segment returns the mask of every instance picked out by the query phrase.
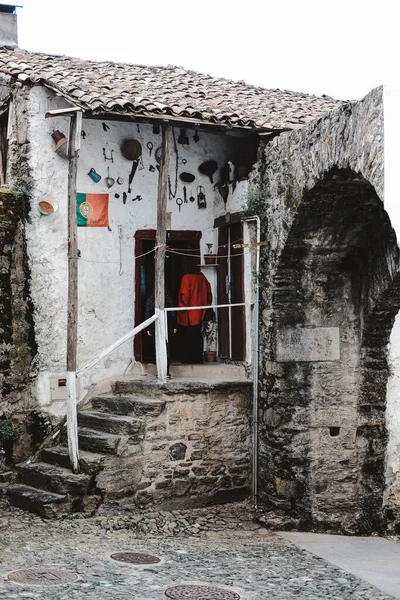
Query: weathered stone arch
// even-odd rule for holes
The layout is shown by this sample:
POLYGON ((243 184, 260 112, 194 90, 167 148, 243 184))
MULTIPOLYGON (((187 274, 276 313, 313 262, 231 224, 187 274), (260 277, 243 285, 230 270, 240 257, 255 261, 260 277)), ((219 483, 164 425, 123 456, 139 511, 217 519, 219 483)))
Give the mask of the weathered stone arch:
POLYGON ((394 319, 400 305, 398 289, 399 255, 396 239, 383 205, 383 127, 381 90, 375 90, 363 102, 347 105, 305 128, 278 138, 266 145, 258 189, 264 203, 263 220, 265 237, 270 243, 263 262, 260 391, 260 500, 281 525, 311 529, 367 533, 384 527, 383 495, 384 491, 383 465, 386 441, 384 416, 387 378, 386 349, 394 319))

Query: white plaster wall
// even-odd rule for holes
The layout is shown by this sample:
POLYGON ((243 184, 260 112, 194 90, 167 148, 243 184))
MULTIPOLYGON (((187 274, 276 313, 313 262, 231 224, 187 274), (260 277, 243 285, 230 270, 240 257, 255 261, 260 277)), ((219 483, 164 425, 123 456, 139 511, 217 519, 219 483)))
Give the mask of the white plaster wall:
MULTIPOLYGON (((161 135, 154 134, 152 126, 112 121, 103 121, 109 129, 105 131, 101 121, 84 119, 82 144, 78 167, 77 190, 84 193, 109 193, 109 228, 78 228, 79 274, 78 365, 82 366, 102 350, 117 340, 134 326, 135 252, 135 231, 139 229, 156 229, 156 212, 158 171, 150 172, 149 165, 156 166, 155 151, 161 144, 161 135), (124 206, 122 195, 128 188, 128 180, 132 163, 121 156, 120 145, 124 138, 136 138, 142 145, 143 169, 139 166, 131 186, 132 190, 124 206), (111 178, 124 178, 124 185, 115 184, 109 191, 104 183, 108 166, 111 178), (94 183, 87 174, 92 167, 103 177, 99 183, 94 183), (114 163, 103 158, 103 147, 108 157, 113 152, 114 163), (147 146, 148 141, 154 145, 151 155, 147 146), (131 202, 136 195, 141 195, 143 200, 131 202)), ((66 342, 67 256, 67 183, 68 161, 54 152, 55 145, 50 135, 55 128, 68 135, 68 118, 44 119, 47 110, 65 107, 67 103, 39 86, 31 90, 29 108, 31 153, 30 162, 34 183, 31 220, 27 227, 28 248, 32 277, 31 285, 40 373, 35 386, 36 401, 41 406, 59 412, 60 403, 51 407, 49 378, 53 373, 61 374, 65 368, 66 342), (40 215, 36 202, 45 197, 57 200, 60 210, 49 216, 40 215)), ((192 193, 197 199, 197 185, 204 186, 208 209, 198 210, 197 202, 183 204, 180 212, 175 198, 168 201, 172 230, 202 230, 201 253, 206 252, 206 243, 211 242, 217 248, 217 232, 213 228, 214 217, 243 209, 248 182, 241 182, 229 196, 226 210, 222 199, 207 177, 198 173, 197 166, 206 160, 216 160, 220 168, 230 157, 231 139, 227 136, 199 132, 199 142, 193 142, 193 132, 187 131, 191 143, 187 146, 178 145, 179 172, 192 172, 197 177, 193 184, 184 184, 178 179, 177 197, 183 198, 183 185, 187 186, 188 198, 192 193)), ((130 340, 90 371, 81 379, 81 398, 96 383, 124 374, 133 359, 133 344, 130 340)), ((216 270, 209 269, 205 272, 210 282, 216 300, 216 270)), ((173 191, 175 187, 175 155, 172 154, 169 171, 173 191)))
MULTIPOLYGON (((385 197, 384 204, 391 220, 391 224, 396 232, 397 240, 400 241, 400 209, 399 196, 398 173, 400 155, 399 150, 400 128, 399 112, 400 102, 400 79, 397 75, 392 82, 384 87, 384 123, 385 157, 385 197)), ((388 433, 388 441, 386 461, 386 479, 388 484, 392 483, 395 479, 400 477, 400 313, 398 313, 391 334, 389 346, 389 362, 390 372, 387 389, 387 403, 386 418, 388 433)))

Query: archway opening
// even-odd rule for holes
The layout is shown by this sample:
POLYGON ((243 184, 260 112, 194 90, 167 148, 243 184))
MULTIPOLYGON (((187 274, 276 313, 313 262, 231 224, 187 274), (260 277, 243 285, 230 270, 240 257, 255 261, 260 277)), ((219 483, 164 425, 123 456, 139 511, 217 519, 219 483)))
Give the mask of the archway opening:
POLYGON ((262 503, 285 518, 286 525, 302 529, 363 533, 382 530, 383 525, 384 462, 386 444, 385 409, 387 373, 386 347, 400 299, 395 292, 399 255, 395 236, 383 206, 373 187, 364 179, 352 171, 335 169, 305 195, 292 224, 275 273, 272 295, 271 359, 274 364, 263 404, 260 452, 260 486, 262 503))

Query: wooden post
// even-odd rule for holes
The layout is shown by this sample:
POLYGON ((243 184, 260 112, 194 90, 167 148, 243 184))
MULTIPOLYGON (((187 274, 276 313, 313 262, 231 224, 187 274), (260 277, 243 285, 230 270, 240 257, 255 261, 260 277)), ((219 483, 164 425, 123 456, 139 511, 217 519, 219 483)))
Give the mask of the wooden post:
POLYGON ((162 127, 162 153, 160 165, 158 184, 156 248, 155 257, 155 312, 159 315, 155 323, 155 339, 156 355, 157 373, 159 381, 165 381, 167 374, 166 332, 164 315, 165 301, 165 259, 166 229, 168 176, 169 154, 171 131, 171 126, 165 123, 162 127))
POLYGON ((69 145, 68 197, 68 276, 67 319, 67 355, 66 359, 67 373, 67 430, 69 455, 72 468, 75 473, 79 472, 79 461, 77 415, 77 399, 76 382, 77 360, 77 336, 78 314, 78 258, 76 210, 77 176, 77 167, 82 125, 82 112, 73 114, 70 118, 69 145))

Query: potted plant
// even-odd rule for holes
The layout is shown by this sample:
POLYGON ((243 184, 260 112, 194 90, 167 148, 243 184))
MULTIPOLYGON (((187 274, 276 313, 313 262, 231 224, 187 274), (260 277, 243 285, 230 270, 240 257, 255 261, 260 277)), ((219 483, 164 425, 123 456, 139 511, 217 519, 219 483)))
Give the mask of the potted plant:
POLYGON ((208 252, 209 253, 204 254, 204 258, 205 264, 216 264, 216 254, 214 254, 212 253, 213 245, 212 243, 208 243, 206 244, 208 252))
POLYGON ((217 324, 215 314, 212 320, 202 322, 202 332, 204 343, 204 358, 205 362, 216 362, 217 336, 217 324))
POLYGON ((7 418, 4 417, 0 419, 0 445, 3 449, 5 457, 5 464, 10 465, 12 462, 13 449, 14 443, 18 441, 20 437, 19 433, 14 429, 11 423, 7 418))

